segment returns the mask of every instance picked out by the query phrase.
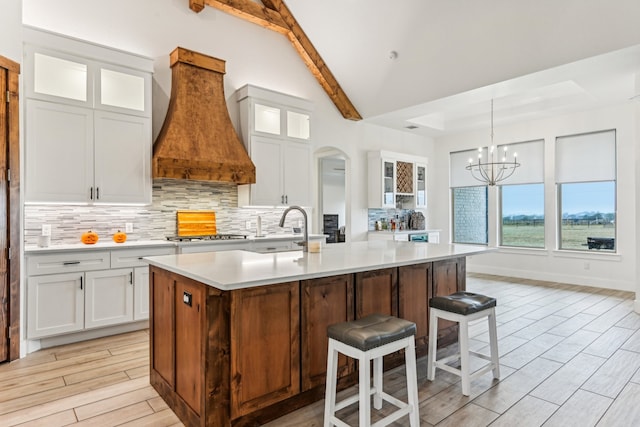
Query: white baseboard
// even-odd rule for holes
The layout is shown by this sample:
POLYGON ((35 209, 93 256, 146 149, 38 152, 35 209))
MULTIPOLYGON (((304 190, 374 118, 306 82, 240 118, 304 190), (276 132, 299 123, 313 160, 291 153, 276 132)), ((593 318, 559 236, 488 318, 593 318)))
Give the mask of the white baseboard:
POLYGON ((471 265, 467 264, 467 272, 496 275, 509 277, 529 279, 569 284, 602 288, 606 289, 636 292, 635 283, 631 282, 609 279, 604 279, 600 277, 582 276, 554 273, 550 273, 543 271, 534 271, 502 267, 479 265, 471 265))
POLYGON ((84 341, 97 338, 145 329, 149 327, 149 320, 143 320, 141 321, 101 328, 82 331, 74 333, 55 336, 33 340, 27 340, 25 346, 27 354, 42 349, 67 344, 84 341))

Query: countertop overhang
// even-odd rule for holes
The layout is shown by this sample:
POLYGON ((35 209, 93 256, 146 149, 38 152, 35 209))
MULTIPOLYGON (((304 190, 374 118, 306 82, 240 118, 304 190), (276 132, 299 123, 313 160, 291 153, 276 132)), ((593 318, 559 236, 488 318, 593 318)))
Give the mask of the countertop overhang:
POLYGON ((263 254, 240 250, 145 257, 149 264, 189 278, 224 291, 350 273, 449 259, 490 252, 495 249, 480 246, 449 244, 435 244, 398 241, 368 241, 328 246, 317 253, 305 253, 301 251, 295 251, 263 254))

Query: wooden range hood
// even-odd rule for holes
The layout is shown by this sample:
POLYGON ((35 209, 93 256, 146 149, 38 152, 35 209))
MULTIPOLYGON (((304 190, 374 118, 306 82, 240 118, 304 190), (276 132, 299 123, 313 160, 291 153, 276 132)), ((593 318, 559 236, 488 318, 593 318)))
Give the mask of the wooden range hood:
POLYGON ((170 55, 172 74, 171 96, 166 117, 161 130, 153 146, 153 177, 226 182, 241 184, 255 183, 255 167, 234 128, 230 119, 224 95, 223 76, 225 72, 225 61, 178 47, 170 55))

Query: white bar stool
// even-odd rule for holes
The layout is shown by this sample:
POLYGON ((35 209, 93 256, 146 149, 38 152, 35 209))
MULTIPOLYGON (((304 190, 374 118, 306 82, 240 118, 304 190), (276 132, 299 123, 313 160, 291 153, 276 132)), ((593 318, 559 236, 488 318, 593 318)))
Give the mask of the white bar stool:
POLYGON ((496 302, 495 298, 469 292, 459 292, 446 296, 434 297, 430 299, 429 339, 427 377, 430 381, 434 380, 436 367, 445 370, 461 377, 463 395, 470 396, 470 381, 492 369, 494 379, 499 379, 499 361, 495 310, 496 302), (441 359, 436 361, 438 318, 459 322, 459 353, 441 359), (490 357, 473 351, 469 350, 468 322, 484 317, 488 317, 489 326, 490 348, 490 357), (490 361, 490 363, 470 374, 469 359, 471 355, 490 361), (454 368, 446 363, 460 359, 460 369, 454 368))
POLYGON ((420 427, 418 400, 415 343, 416 324, 412 322, 387 315, 373 314, 357 320, 330 325, 327 332, 329 336, 324 421, 324 426, 350 427, 346 423, 336 417, 335 412, 359 401, 359 427, 380 427, 389 425, 408 414, 411 427, 420 427), (408 399, 407 403, 401 401, 383 391, 383 356, 405 349, 405 357, 408 399), (359 393, 336 403, 336 394, 338 359, 338 352, 358 360, 359 370, 359 393), (375 409, 381 409, 383 400, 400 408, 371 426, 371 395, 373 395, 373 405, 375 409), (370 363, 373 359, 373 389, 370 382, 371 370, 370 363))

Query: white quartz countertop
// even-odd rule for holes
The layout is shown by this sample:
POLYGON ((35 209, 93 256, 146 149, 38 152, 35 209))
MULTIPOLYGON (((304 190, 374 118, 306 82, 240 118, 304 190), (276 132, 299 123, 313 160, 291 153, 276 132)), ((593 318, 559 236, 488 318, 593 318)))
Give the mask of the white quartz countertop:
POLYGON ((107 250, 129 248, 154 247, 162 246, 175 247, 175 243, 164 240, 128 240, 123 243, 116 243, 109 239, 104 241, 99 241, 95 244, 85 244, 81 243, 73 244, 53 244, 47 247, 30 246, 26 246, 24 250, 26 254, 31 254, 52 253, 60 251, 74 251, 97 250, 107 250))
POLYGON ((156 256, 143 258, 150 264, 195 280, 222 290, 230 290, 307 279, 414 264, 483 253, 494 250, 481 246, 420 243, 400 241, 368 241, 336 245, 329 245, 317 253, 307 253, 296 251, 263 254, 239 250, 175 255, 156 256))
MULTIPOLYGON (((303 234, 271 234, 269 235, 259 236, 251 235, 247 235, 246 239, 211 240, 207 240, 175 242, 176 246, 199 245, 228 245, 246 242, 260 242, 292 240, 303 240, 303 234)), ((311 240, 320 239, 324 240, 328 236, 321 234, 309 234, 308 238, 311 240)))
MULTIPOLYGON (((160 240, 128 240, 123 243, 116 243, 109 239, 100 240, 95 244, 85 244, 81 243, 67 244, 52 244, 47 247, 40 247, 33 245, 24 247, 25 254, 38 254, 73 251, 98 250, 107 250, 127 248, 156 247, 160 246, 171 247, 193 245, 222 245, 266 241, 301 240, 304 234, 284 234, 274 234, 257 237, 254 235, 248 235, 246 239, 214 240, 205 240, 186 242, 175 242, 164 239, 160 240)), ((309 239, 320 239, 324 240, 328 236, 321 234, 310 234, 309 239)))

